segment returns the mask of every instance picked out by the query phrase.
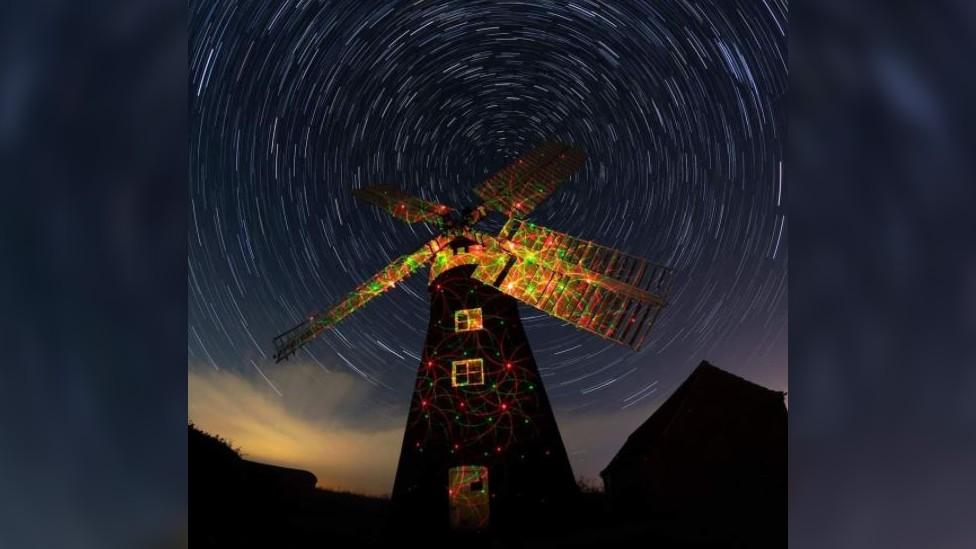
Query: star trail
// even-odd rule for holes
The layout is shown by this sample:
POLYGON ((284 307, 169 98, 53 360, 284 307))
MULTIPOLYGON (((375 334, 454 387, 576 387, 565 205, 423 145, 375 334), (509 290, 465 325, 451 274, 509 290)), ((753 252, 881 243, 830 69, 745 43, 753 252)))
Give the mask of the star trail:
MULTIPOLYGON (((466 0, 434 2, 191 2, 189 93, 191 103, 188 362, 190 371, 225 370, 264 384, 275 397, 288 401, 304 388, 277 384, 271 339, 311 315, 328 308, 399 255, 413 251, 433 236, 433 226, 401 224, 379 209, 353 199, 352 190, 381 183, 458 208, 477 204, 472 188, 534 146, 555 139, 584 149, 587 163, 529 216, 535 223, 672 267, 676 274, 668 304, 639 353, 581 331, 527 306, 520 311, 548 392, 561 425, 575 415, 640 410, 643 418, 703 359, 769 387, 786 390, 788 224, 782 146, 785 129, 787 4, 777 0, 646 2, 487 2, 466 0)), ((342 371, 360 382, 362 399, 335 413, 361 416, 375 410, 402 427, 430 314, 425 269, 313 340, 291 360, 313 365, 324 383, 342 371)), ((564 433, 573 460, 597 442, 564 433)), ((582 467, 591 474, 606 463, 596 459, 582 467)))

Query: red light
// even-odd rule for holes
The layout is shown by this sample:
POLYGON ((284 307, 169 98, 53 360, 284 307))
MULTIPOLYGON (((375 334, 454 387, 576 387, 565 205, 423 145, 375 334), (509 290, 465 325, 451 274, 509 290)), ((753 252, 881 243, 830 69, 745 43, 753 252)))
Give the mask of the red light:
POLYGON ((500 453, 502 450, 500 446, 498 447, 496 447, 496 452, 500 453))
POLYGON ((507 410, 507 405, 506 403, 502 403, 501 405, 501 409, 503 410, 507 410))
POLYGON ((512 363, 509 362, 505 364, 506 369, 511 369, 512 367, 512 363))
POLYGON ((461 402, 460 405, 461 408, 465 407, 465 403, 463 402, 461 402))
POLYGON ((428 401, 424 400, 422 402, 422 406, 426 407, 428 403, 426 402, 428 401))
POLYGON ((433 361, 428 361, 427 364, 428 367, 432 367, 433 365, 433 361))
POLYGON ((456 443, 453 445, 454 449, 458 449, 459 448, 459 444, 456 443))

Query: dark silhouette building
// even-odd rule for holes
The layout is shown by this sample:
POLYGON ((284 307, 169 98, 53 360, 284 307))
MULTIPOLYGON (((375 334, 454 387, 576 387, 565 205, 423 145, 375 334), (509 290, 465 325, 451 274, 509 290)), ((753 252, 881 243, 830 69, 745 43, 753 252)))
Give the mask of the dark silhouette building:
POLYGON ((602 472, 607 498, 614 514, 634 520, 656 519, 689 523, 695 529, 707 530, 748 546, 785 546, 787 527, 787 413, 782 392, 773 391, 702 362, 659 409, 631 435, 618 453, 602 472))
POLYGON ((471 277, 476 261, 468 247, 478 245, 461 237, 451 243, 452 258, 432 268, 430 287, 431 311, 427 337, 411 403, 392 498, 396 531, 411 532, 410 523, 427 534, 452 530, 521 531, 559 519, 562 506, 572 505, 578 490, 546 393, 519 317, 516 300, 471 277))

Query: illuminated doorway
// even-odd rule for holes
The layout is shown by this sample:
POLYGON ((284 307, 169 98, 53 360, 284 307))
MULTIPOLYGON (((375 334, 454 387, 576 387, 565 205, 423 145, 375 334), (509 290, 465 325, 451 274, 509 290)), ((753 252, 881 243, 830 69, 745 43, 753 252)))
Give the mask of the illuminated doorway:
POLYGON ((467 530, 474 530, 487 527, 489 523, 489 500, 488 471, 486 467, 478 466, 460 466, 449 469, 449 485, 450 521, 452 529, 467 530))

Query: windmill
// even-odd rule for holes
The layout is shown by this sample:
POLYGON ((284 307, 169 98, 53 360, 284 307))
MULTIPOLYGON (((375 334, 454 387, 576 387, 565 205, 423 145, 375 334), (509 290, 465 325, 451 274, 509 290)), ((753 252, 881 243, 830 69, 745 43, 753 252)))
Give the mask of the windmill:
POLYGON ((533 149, 474 189, 482 203, 462 211, 411 196, 387 185, 356 189, 353 194, 407 223, 426 222, 440 229, 434 238, 415 251, 397 258, 330 309, 309 319, 274 339, 276 361, 287 359, 308 342, 424 266, 429 265, 430 321, 410 407, 392 497, 394 513, 400 520, 427 525, 427 531, 446 529, 522 528, 527 524, 559 519, 559 505, 576 495, 576 482, 518 313, 518 301, 608 340, 639 349, 664 305, 672 277, 671 269, 535 224, 524 218, 582 165, 586 157, 580 149, 553 141, 533 149), (497 236, 475 229, 491 209, 508 218, 497 236))

